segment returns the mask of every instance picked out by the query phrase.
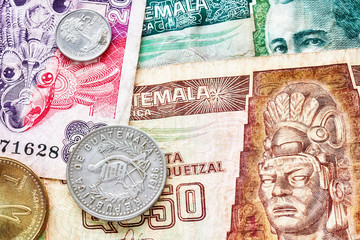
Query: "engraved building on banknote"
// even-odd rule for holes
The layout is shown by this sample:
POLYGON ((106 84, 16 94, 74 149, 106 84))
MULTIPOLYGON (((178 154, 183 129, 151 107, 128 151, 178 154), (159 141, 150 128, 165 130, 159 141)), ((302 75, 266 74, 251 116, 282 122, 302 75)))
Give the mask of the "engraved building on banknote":
POLYGON ((358 210, 358 203, 353 196, 357 195, 354 168, 358 137, 351 132, 358 131, 359 100, 357 91, 353 87, 345 65, 289 70, 276 70, 254 74, 254 94, 249 103, 249 123, 246 127, 244 147, 240 161, 240 176, 237 180, 236 200, 233 209, 231 230, 228 234, 228 239, 305 239, 343 239, 358 239, 356 235, 358 210), (277 83, 273 84, 274 79, 278 79, 277 83))

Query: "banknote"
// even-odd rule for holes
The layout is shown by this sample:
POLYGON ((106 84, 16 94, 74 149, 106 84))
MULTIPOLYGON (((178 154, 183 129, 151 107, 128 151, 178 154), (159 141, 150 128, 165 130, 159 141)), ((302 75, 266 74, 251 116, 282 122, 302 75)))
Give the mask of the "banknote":
MULTIPOLYGON (((67 1, 63 0, 57 1, 52 0, 48 1, 32 0, 25 1, 11 0, 1 0, 0 4, 1 20, 1 44, 0 65, 1 73, 0 90, 1 132, 0 147, 2 155, 17 159, 28 165, 41 177, 65 179, 66 163, 71 146, 78 140, 78 135, 73 134, 75 129, 84 122, 87 128, 97 127, 103 124, 112 122, 127 124, 130 113, 131 101, 145 5, 145 1, 117 1, 113 0, 105 1, 67 1), (98 58, 89 62, 75 62, 62 55, 55 45, 55 32, 57 25, 63 16, 76 9, 91 9, 105 17, 110 25, 112 33, 111 44, 105 53, 98 58)), ((88 28, 92 23, 92 19, 85 17, 77 19, 76 24, 71 24, 71 19, 62 26, 60 35, 69 43, 82 42, 86 44, 81 51, 88 51, 92 50, 102 33, 102 28, 89 33, 88 28)))
POLYGON ((292 53, 315 52, 339 49, 360 48, 359 33, 359 2, 352 0, 347 1, 339 0, 341 1, 328 0, 316 2, 303 0, 277 1, 276 0, 257 0, 254 9, 254 15, 256 30, 254 33, 254 44, 256 56, 292 53))
MULTIPOLYGON (((157 141, 165 155, 167 163, 167 180, 161 196, 152 208, 136 219, 120 222, 105 222, 81 211, 71 197, 64 181, 46 180, 45 185, 49 193, 50 205, 49 223, 46 229, 46 239, 200 239, 274 239, 291 237, 305 240, 303 233, 308 234, 314 239, 358 239, 360 233, 358 184, 359 174, 359 121, 360 51, 352 49, 299 55, 287 55, 202 63, 193 63, 138 70, 134 91, 130 124, 145 131, 157 141)), ((95 201, 103 201, 92 192, 95 201)))
MULTIPOLYGON (((273 69, 253 72, 253 88, 248 107, 249 120, 245 128, 244 148, 240 158, 240 169, 245 169, 237 179, 236 200, 232 207, 231 226, 226 239, 308 239, 359 239, 359 204, 358 200, 359 176, 359 116, 360 112, 359 95, 359 77, 356 73, 359 63, 355 56, 360 52, 356 51, 356 55, 348 56, 338 63, 319 65, 310 57, 311 65, 287 69, 273 69)), ((321 55, 325 58, 332 55, 321 55)))
POLYGON ((175 63, 216 60, 247 56, 254 56, 254 47, 252 37, 252 33, 254 30, 254 22, 252 16, 252 10, 250 6, 251 0, 166 0, 162 1, 154 0, 147 0, 140 52, 139 61, 139 67, 152 67, 175 63))
MULTIPOLYGON (((161 75, 161 70, 156 72, 143 72, 138 82, 145 80, 144 84, 136 86, 134 90, 132 118, 140 120, 132 122, 134 126, 143 130, 156 140, 164 153, 167 166, 167 181, 161 195, 152 208, 139 217, 130 220, 118 222, 105 222, 93 217, 79 209, 70 195, 66 185, 60 181, 50 180, 44 180, 48 191, 51 208, 45 239, 205 239, 208 234, 203 230, 208 229, 216 240, 223 238, 227 228, 207 228, 223 221, 228 227, 230 223, 231 204, 235 201, 235 195, 229 194, 236 184, 235 180, 239 173, 239 162, 231 159, 239 159, 241 144, 228 144, 226 139, 231 138, 241 142, 244 134, 242 125, 247 122, 246 105, 246 97, 249 92, 249 75, 218 77, 205 76, 185 79, 167 78, 167 74, 161 75), (215 198, 208 194, 213 192, 225 195, 221 198, 215 198), (219 211, 224 211, 228 214, 220 214, 217 218, 209 217, 217 215, 219 211), (154 104, 158 106, 148 108, 154 104), (214 179, 220 181, 215 184, 214 179), (161 78, 163 83, 158 84, 161 78)), ((115 206, 120 207, 128 203, 116 202, 115 206)), ((90 189, 89 193, 91 197, 95 196, 90 189)), ((104 200, 96 197, 95 202, 104 200)))
POLYGON ((358 1, 350 0, 327 0, 318 2, 303 0, 280 1, 276 0, 243 0, 239 1, 231 0, 172 0, 160 1, 148 0, 146 8, 139 62, 139 67, 151 67, 175 63, 218 60, 242 57, 275 55, 293 53, 316 52, 340 49, 359 48, 360 44, 359 34, 360 18, 358 1))

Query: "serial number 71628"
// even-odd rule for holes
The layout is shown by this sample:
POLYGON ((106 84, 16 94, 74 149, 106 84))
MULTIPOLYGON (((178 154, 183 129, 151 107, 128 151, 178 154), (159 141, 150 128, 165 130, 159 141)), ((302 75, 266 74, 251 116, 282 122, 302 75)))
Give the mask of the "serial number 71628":
POLYGON ((46 157, 47 156, 53 159, 57 158, 59 155, 59 147, 55 146, 48 147, 47 145, 43 144, 39 144, 37 145, 31 142, 25 143, 27 144, 22 144, 18 141, 14 142, 12 142, 9 140, 2 139, 0 140, 0 144, 1 152, 3 153, 7 152, 7 153, 11 152, 13 154, 20 154, 33 155, 42 157, 46 157))

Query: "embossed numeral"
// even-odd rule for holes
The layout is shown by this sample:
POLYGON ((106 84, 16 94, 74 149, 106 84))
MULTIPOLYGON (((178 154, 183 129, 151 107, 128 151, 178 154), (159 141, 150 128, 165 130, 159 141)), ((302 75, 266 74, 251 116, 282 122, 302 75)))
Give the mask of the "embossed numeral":
MULTIPOLYGON (((0 205, 0 217, 5 219, 16 223, 17 224, 21 224, 21 220, 20 220, 19 216, 23 216, 30 215, 32 211, 31 208, 28 207, 23 205, 0 205), (2 208, 3 209, 7 210, 11 213, 7 215, 1 213, 2 208)), ((5 211, 4 213, 6 213, 5 211)))
POLYGON ((20 180, 20 178, 14 178, 10 176, 6 175, 3 175, 4 180, 10 181, 10 182, 14 183, 15 186, 18 185, 18 184, 20 180))

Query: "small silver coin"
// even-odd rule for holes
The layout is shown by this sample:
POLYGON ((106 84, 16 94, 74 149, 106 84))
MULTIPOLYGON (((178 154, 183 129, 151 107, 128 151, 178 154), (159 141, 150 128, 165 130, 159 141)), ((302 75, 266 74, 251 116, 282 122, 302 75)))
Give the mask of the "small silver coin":
POLYGON ((93 131, 80 140, 74 149, 69 159, 67 167, 67 182, 70 192, 79 206, 88 213, 100 219, 111 221, 119 221, 131 219, 143 213, 147 210, 154 204, 164 188, 166 177, 166 162, 163 153, 157 144, 149 135, 142 131, 133 127, 127 126, 106 126, 93 131))
POLYGON ((59 22, 56 31, 56 42, 59 49, 64 55, 73 60, 78 61, 88 61, 96 58, 106 51, 111 41, 111 28, 107 20, 101 15, 93 10, 85 9, 80 9, 69 13, 59 22))

